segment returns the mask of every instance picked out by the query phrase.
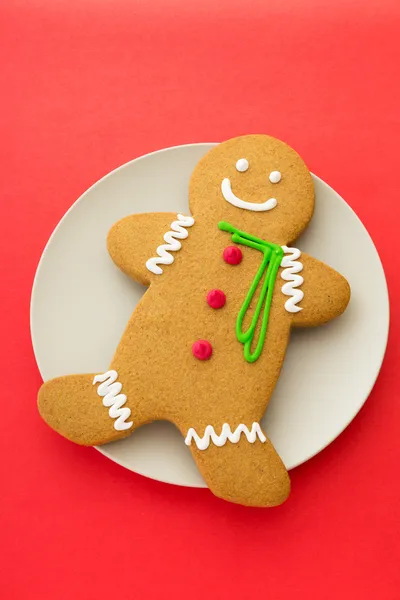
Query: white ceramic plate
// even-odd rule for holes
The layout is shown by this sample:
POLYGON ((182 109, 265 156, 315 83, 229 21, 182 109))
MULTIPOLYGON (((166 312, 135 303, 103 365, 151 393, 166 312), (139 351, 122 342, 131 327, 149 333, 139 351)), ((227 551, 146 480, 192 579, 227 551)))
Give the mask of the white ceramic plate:
MULTIPOLYGON (((214 144, 205 143, 168 148, 131 161, 106 176, 85 192, 66 214, 53 233, 42 255, 35 278, 31 302, 31 331, 34 350, 39 369, 44 380, 63 374, 106 371, 126 323, 145 288, 129 279, 114 266, 106 251, 106 235, 113 223, 129 214, 153 211, 188 212, 187 188, 190 175, 197 162, 214 144)), ((382 265, 371 238, 356 215, 338 194, 319 178, 314 176, 316 199, 315 216, 296 246, 329 264, 343 274, 351 284, 352 299, 344 315, 326 326, 310 330, 297 330, 293 332, 282 374, 263 422, 266 432, 289 470, 317 454, 337 437, 357 414, 368 396, 379 372, 386 347, 389 321, 388 293, 382 265)), ((127 439, 98 448, 105 456, 131 470, 158 480, 186 486, 205 486, 180 433, 171 424, 160 422, 143 427, 127 439)))

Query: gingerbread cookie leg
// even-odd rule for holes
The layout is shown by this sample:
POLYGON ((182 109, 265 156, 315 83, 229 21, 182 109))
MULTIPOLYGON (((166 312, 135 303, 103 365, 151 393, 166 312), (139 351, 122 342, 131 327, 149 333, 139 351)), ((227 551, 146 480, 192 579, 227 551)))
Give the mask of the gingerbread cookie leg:
POLYGON ((118 380, 117 371, 111 370, 101 374, 92 374, 72 375, 56 378, 45 382, 39 391, 38 400, 39 411, 43 419, 56 431, 73 442, 84 445, 97 445, 117 440, 127 436, 137 427, 138 423, 134 423, 128 401, 121 384, 118 380))
POLYGON ((189 430, 185 443, 190 446, 194 458, 209 488, 216 496, 232 502, 249 506, 270 507, 279 505, 286 500, 290 492, 290 480, 285 466, 271 443, 261 429, 258 422, 249 427, 240 425, 235 429, 224 423, 220 434, 212 426, 208 426, 200 437, 194 429, 189 430))

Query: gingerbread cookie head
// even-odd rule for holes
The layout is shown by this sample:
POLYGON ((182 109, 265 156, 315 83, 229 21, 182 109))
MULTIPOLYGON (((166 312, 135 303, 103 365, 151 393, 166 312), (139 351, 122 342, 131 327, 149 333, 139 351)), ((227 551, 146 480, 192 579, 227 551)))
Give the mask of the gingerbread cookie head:
POLYGON ((190 182, 189 199, 191 211, 197 218, 213 224, 219 221, 227 221, 235 224, 259 237, 282 243, 287 243, 295 240, 307 225, 312 216, 314 207, 314 189, 310 173, 301 157, 285 143, 266 135, 249 135, 232 139, 220 144, 207 153, 194 170, 190 182))

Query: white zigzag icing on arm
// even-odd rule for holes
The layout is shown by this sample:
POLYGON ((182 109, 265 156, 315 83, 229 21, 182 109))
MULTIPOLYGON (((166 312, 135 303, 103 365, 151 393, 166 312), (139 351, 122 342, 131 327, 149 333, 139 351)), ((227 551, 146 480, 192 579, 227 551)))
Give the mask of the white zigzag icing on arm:
POLYGON ((218 435, 212 425, 208 425, 205 429, 203 437, 200 437, 197 433, 194 428, 190 428, 185 439, 185 444, 189 446, 193 440, 199 450, 206 450, 209 446, 211 441, 218 447, 225 445, 228 440, 233 443, 237 443, 239 440, 242 432, 250 443, 254 443, 258 437, 261 442, 263 443, 267 440, 258 423, 254 422, 250 431, 245 424, 239 424, 233 433, 230 426, 228 423, 224 423, 220 435, 218 435))
POLYGON ((303 284, 304 280, 302 276, 297 274, 303 270, 303 266, 301 262, 297 260, 301 257, 301 252, 296 248, 292 248, 285 246, 281 246, 287 256, 282 257, 281 265, 284 269, 281 274, 281 278, 287 282, 282 287, 282 293, 290 297, 285 303, 285 307, 288 312, 295 313, 301 311, 303 308, 296 305, 303 299, 304 295, 303 291, 297 288, 303 284))
POLYGON ((157 275, 163 274, 163 269, 157 265, 159 264, 168 265, 174 262, 174 258, 170 253, 171 251, 175 252, 181 249, 182 246, 179 240, 186 239, 190 233, 184 227, 191 227, 195 221, 193 217, 177 214, 178 219, 171 224, 171 231, 165 233, 164 238, 166 244, 160 245, 156 251, 159 257, 153 257, 147 260, 146 265, 147 269, 157 275))
POLYGON ((131 410, 127 407, 122 408, 127 399, 126 395, 120 393, 122 389, 122 384, 117 381, 118 375, 115 370, 111 370, 103 374, 96 375, 93 381, 93 385, 100 382, 101 384, 97 390, 98 395, 103 397, 103 405, 109 409, 109 416, 116 420, 113 427, 118 431, 128 430, 133 424, 133 422, 126 422, 131 414, 131 410))

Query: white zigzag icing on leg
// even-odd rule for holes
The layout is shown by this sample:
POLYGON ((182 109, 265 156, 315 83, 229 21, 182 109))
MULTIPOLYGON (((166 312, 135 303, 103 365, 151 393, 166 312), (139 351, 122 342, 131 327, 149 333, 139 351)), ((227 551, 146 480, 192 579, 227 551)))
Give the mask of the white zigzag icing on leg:
POLYGON ((95 375, 93 382, 93 386, 97 383, 101 382, 97 390, 97 394, 103 398, 103 405, 109 409, 109 416, 115 420, 114 427, 117 431, 121 431, 129 429, 133 424, 133 422, 126 422, 131 414, 131 410, 127 407, 122 408, 127 399, 126 395, 120 393, 122 389, 122 384, 117 381, 118 375, 115 370, 111 370, 103 374, 95 375))
POLYGON ((267 439, 263 433, 259 424, 254 421, 250 431, 245 424, 239 424, 233 433, 230 426, 228 423, 224 423, 220 435, 218 435, 212 425, 208 425, 205 429, 203 437, 200 437, 197 433, 194 428, 190 428, 185 439, 185 444, 189 446, 193 440, 199 450, 204 450, 208 448, 211 441, 218 447, 225 445, 228 440, 232 443, 236 443, 239 441, 241 434, 244 434, 250 443, 254 443, 258 437, 263 444, 267 439))

